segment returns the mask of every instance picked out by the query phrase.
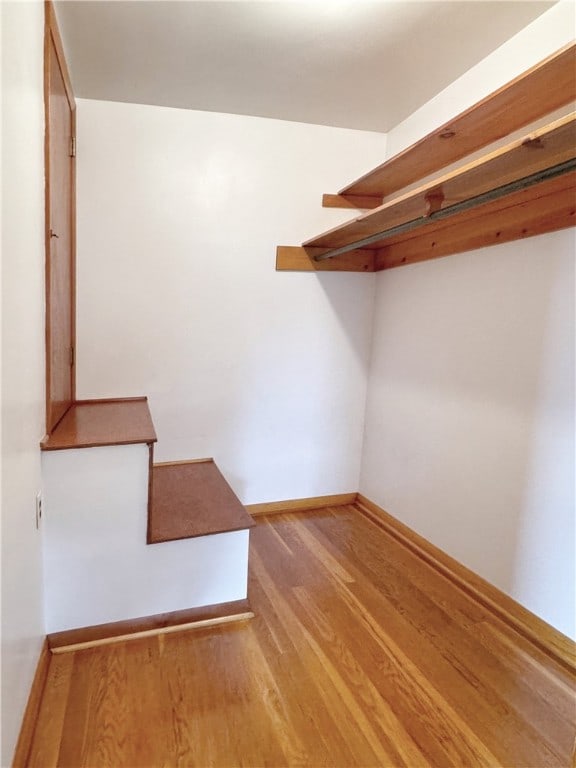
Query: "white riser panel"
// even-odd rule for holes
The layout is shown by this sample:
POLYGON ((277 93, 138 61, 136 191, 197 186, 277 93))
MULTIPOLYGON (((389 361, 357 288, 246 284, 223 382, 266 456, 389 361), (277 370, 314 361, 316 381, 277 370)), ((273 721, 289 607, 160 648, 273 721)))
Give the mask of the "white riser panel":
POLYGON ((145 444, 47 452, 42 455, 44 498, 44 555, 46 628, 48 633, 69 629, 246 598, 249 531, 241 531, 146 546, 148 467, 148 449, 145 444))

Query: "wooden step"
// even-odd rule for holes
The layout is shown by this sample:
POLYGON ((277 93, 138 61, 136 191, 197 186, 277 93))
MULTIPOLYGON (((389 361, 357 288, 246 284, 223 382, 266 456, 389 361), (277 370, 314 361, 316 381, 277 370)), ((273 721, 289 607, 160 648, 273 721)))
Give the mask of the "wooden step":
POLYGON ((151 544, 248 529, 254 526, 254 522, 230 487, 212 459, 203 459, 183 462, 155 464, 152 469, 152 481, 151 502, 149 512, 147 542, 151 544))
POLYGON ((73 403, 51 434, 46 436, 41 443, 41 449, 46 451, 145 443, 151 445, 157 440, 146 397, 112 398, 96 400, 81 400, 73 403))

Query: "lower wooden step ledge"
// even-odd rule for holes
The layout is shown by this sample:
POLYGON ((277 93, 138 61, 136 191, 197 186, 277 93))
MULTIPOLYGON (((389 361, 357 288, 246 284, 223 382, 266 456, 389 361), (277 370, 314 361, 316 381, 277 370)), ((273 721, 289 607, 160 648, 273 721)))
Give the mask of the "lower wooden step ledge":
POLYGON ((254 522, 225 479, 212 458, 153 464, 152 470, 152 488, 148 520, 147 543, 152 544, 248 529, 254 526, 254 522))
POLYGON ((248 599, 154 615, 49 634, 47 637, 49 650, 54 654, 80 650, 92 647, 145 637, 215 626, 232 622, 249 620, 254 617, 248 599))

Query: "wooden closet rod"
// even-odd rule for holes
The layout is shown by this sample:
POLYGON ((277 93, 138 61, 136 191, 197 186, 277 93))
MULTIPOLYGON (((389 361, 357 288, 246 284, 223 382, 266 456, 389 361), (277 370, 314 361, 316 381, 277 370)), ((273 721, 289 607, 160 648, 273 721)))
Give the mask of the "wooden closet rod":
POLYGON ((539 183, 565 174, 576 169, 576 158, 564 162, 472 197, 431 213, 392 227, 345 245, 329 249, 325 253, 313 256, 313 260, 317 262, 336 257, 357 249, 361 249, 387 238, 420 228, 428 223, 448 218, 454 215, 535 185, 539 183))

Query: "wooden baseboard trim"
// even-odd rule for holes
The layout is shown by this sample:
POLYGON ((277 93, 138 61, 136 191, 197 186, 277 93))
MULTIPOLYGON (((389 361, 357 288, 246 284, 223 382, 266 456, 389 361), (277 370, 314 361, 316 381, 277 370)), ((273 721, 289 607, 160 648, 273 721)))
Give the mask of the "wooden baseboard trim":
POLYGON ((189 464, 210 463, 214 463, 214 458, 199 458, 197 459, 193 459, 181 460, 162 462, 155 462, 153 466, 157 467, 170 466, 177 466, 189 464))
POLYGON ((261 515, 268 515, 278 513, 296 511, 302 511, 332 506, 340 506, 348 504, 352 504, 356 501, 357 493, 348 493, 346 494, 340 494, 305 498, 264 503, 248 505, 244 505, 247 512, 253 517, 261 515))
POLYGON ((392 516, 361 494, 357 494, 356 505, 359 511, 400 543, 409 549, 455 585, 482 605, 551 658, 572 673, 576 670, 576 643, 551 626, 500 590, 469 569, 392 516))
POLYGON ((53 654, 62 653, 139 638, 171 633, 192 629, 205 628, 231 622, 252 619, 254 615, 250 608, 249 601, 245 599, 231 602, 172 612, 55 633, 50 634, 47 639, 50 650, 53 654))
POLYGON ((23 718, 18 739, 16 746, 12 763, 12 768, 23 768, 27 766, 40 707, 48 674, 51 656, 47 639, 45 639, 41 650, 23 718))

